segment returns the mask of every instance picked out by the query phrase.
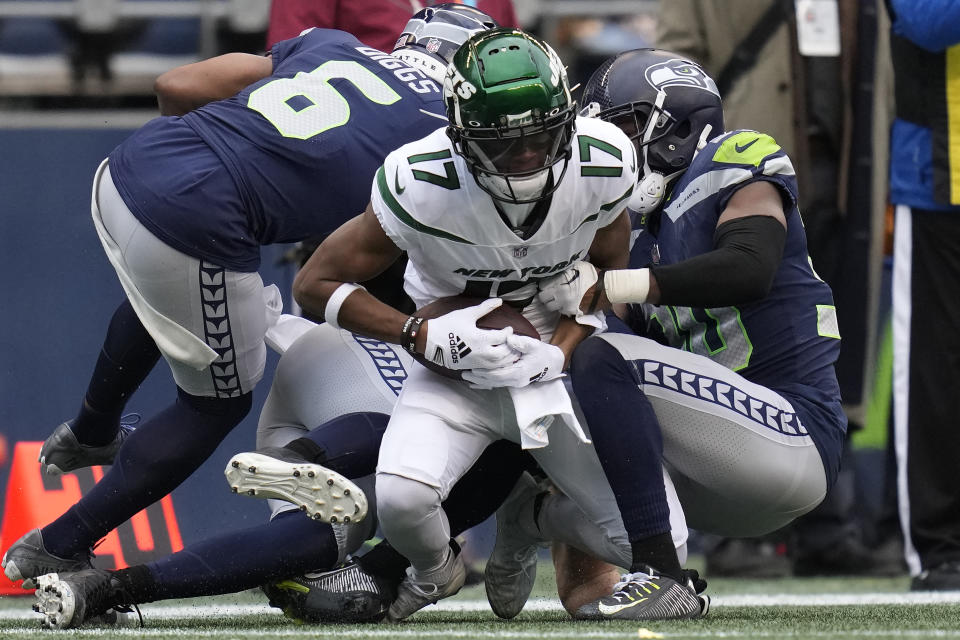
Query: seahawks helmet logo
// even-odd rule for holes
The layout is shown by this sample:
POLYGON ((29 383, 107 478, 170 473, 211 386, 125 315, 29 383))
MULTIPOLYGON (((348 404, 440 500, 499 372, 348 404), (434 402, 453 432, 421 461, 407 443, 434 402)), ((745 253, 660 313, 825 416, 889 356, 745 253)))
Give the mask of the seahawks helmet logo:
POLYGON ((672 86, 687 86, 708 91, 719 97, 719 93, 715 82, 697 65, 689 60, 679 59, 671 59, 666 61, 649 66, 645 71, 646 80, 654 87, 659 90, 672 86))

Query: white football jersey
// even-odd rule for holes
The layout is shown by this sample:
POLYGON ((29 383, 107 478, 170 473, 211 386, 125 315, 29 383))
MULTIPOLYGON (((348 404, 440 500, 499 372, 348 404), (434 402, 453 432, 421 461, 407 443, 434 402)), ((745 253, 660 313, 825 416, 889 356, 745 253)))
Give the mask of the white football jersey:
MULTIPOLYGON (((576 260, 585 259, 597 229, 610 225, 623 209, 637 181, 636 151, 627 136, 614 125, 595 119, 578 117, 572 143, 572 155, 541 226, 522 240, 500 216, 491 197, 478 186, 464 159, 456 153, 444 127, 389 154, 377 173, 372 190, 371 205, 388 237, 409 256, 404 288, 418 308, 438 298, 460 294, 479 297, 499 297, 522 304, 524 315, 534 324, 543 339, 549 339, 558 318, 535 301, 538 280, 559 273, 576 260)), ((562 162, 553 171, 557 178, 562 162)))

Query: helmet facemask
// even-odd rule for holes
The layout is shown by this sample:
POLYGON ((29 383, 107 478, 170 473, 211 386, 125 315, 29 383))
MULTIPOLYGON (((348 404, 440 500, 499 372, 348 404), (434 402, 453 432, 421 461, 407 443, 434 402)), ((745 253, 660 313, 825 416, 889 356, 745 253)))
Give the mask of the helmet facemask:
POLYGON ((629 208, 640 213, 649 213, 658 208, 666 194, 667 187, 689 167, 698 151, 712 135, 723 133, 722 107, 715 83, 698 65, 669 52, 649 49, 640 49, 619 54, 602 65, 586 85, 585 94, 589 97, 588 114, 616 125, 630 137, 636 147, 641 164, 640 180, 628 204, 629 208))
POLYGON ((510 204, 531 204, 542 200, 558 189, 569 163, 576 113, 564 68, 556 54, 548 45, 520 31, 500 29, 479 34, 462 47, 448 68, 444 89, 449 121, 448 133, 458 154, 463 158, 481 189, 496 200, 510 204))
POLYGON ((454 141, 470 168, 479 186, 496 200, 516 204, 536 202, 553 193, 558 187, 566 171, 570 157, 574 115, 572 110, 564 114, 545 118, 540 125, 530 124, 517 127, 505 122, 505 127, 473 128, 470 122, 456 132, 454 141))

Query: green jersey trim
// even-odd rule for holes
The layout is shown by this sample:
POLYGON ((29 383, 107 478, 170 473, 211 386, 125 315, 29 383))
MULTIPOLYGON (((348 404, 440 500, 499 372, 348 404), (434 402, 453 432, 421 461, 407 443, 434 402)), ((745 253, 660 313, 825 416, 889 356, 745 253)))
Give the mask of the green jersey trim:
POLYGON ((378 170, 376 176, 376 183, 380 194, 387 206, 396 218, 409 227, 419 232, 452 241, 470 245, 474 243, 453 234, 422 224, 411 216, 396 199, 390 190, 385 175, 384 167, 382 165, 378 170))
POLYGON ((452 157, 451 151, 447 149, 439 151, 417 154, 408 157, 407 159, 409 164, 413 164, 421 162, 443 159, 448 159, 452 157))
POLYGON ((608 203, 601 205, 600 210, 606 212, 614 211, 618 204, 619 205, 624 203, 632 194, 634 188, 632 184, 626 192, 616 199, 608 203))

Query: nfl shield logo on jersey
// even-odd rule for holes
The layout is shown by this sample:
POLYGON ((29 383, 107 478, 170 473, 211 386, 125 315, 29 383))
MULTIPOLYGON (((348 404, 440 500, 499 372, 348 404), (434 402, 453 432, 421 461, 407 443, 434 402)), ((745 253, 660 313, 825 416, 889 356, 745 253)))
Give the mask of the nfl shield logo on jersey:
POLYGON ((513 253, 515 258, 523 258, 527 256, 528 248, 529 247, 523 246, 519 247, 515 247, 513 253))
POLYGON ((430 38, 427 43, 425 48, 428 52, 432 53, 436 53, 439 49, 442 43, 439 39, 434 38, 430 38))

